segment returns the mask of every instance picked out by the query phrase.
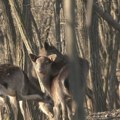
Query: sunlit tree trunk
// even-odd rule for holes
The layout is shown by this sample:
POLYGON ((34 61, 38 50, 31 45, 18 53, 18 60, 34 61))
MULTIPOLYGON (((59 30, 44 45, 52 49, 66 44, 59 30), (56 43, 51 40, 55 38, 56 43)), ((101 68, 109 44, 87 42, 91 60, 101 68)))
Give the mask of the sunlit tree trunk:
POLYGON ((9 48, 9 49, 8 52, 9 50, 8 56, 5 57, 9 57, 9 62, 11 62, 15 64, 16 60, 15 61, 16 55, 15 51, 16 49, 16 36, 15 27, 13 21, 11 12, 10 7, 8 3, 8 0, 4 1, 0 0, 0 5, 2 9, 4 12, 3 16, 4 18, 5 19, 3 25, 4 23, 4 28, 6 29, 5 32, 6 35, 4 36, 4 40, 5 39, 7 39, 3 41, 5 42, 6 40, 6 43, 9 48), (5 37, 6 36, 6 38, 5 37))
POLYGON ((60 16, 61 4, 61 0, 56 0, 55 3, 55 15, 54 13, 55 19, 55 27, 56 39, 57 45, 56 45, 59 50, 61 51, 61 44, 60 40, 61 42, 60 37, 61 39, 60 34, 60 16))

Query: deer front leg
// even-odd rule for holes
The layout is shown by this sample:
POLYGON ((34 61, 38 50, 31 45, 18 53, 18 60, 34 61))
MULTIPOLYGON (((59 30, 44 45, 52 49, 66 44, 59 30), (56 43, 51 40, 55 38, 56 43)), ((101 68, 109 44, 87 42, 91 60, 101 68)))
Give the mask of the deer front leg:
POLYGON ((62 115, 62 120, 68 120, 67 107, 66 106, 68 105, 66 105, 64 100, 63 99, 61 103, 62 115))
POLYGON ((19 101, 19 104, 22 115, 24 120, 27 120, 26 111, 27 113, 26 109, 26 105, 24 100, 20 100, 22 101, 19 101))
POLYGON ((72 120, 72 111, 70 107, 70 106, 67 105, 67 109, 68 119, 71 120, 72 120))
POLYGON ((60 120, 60 104, 55 104, 54 102, 54 109, 53 107, 54 112, 55 120, 60 120))
POLYGON ((66 103, 67 107, 66 105, 67 109, 68 119, 71 120, 72 120, 75 113, 75 101, 74 103, 73 99, 66 98, 68 99, 66 99, 67 105, 66 103))

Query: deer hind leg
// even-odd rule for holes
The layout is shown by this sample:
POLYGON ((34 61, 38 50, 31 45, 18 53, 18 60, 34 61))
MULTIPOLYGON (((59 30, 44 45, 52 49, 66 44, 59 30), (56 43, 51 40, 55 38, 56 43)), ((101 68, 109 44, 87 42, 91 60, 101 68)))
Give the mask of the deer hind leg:
POLYGON ((18 106, 16 96, 9 96, 9 98, 13 112, 14 116, 14 120, 17 120, 18 116, 18 106))
POLYGON ((20 96, 22 99, 29 100, 38 100, 43 101, 43 98, 39 95, 38 94, 32 95, 26 95, 20 94, 20 96))
POLYGON ((68 116, 67 111, 68 113, 67 108, 67 104, 65 100, 65 96, 61 88, 59 90, 59 94, 58 94, 60 102, 62 114, 61 118, 62 116, 62 120, 68 120, 68 116))
POLYGON ((27 120, 26 111, 25 107, 26 109, 25 101, 21 100, 20 102, 19 100, 19 104, 22 115, 24 120, 27 120))
POLYGON ((24 91, 24 85, 22 86, 23 88, 20 89, 19 93, 18 93, 20 97, 24 100, 36 100, 43 101, 44 96, 37 94, 28 95, 24 94, 25 90, 24 91))

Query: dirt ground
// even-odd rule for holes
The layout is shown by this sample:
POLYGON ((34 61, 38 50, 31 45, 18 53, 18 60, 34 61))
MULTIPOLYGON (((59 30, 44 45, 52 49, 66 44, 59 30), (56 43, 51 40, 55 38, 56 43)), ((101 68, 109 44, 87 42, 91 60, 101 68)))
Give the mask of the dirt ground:
MULTIPOLYGON (((91 113, 87 116, 87 120, 120 120, 120 109, 115 109, 111 111, 101 112, 95 113, 91 113)), ((13 116, 10 115, 10 113, 8 105, 7 105, 2 102, 0 102, 1 103, 0 106, 1 110, 0 108, 0 120, 13 120, 13 116)))
POLYGON ((95 113, 91 113, 91 114, 87 116, 87 120, 120 120, 120 109, 115 109, 115 110, 103 112, 95 113))

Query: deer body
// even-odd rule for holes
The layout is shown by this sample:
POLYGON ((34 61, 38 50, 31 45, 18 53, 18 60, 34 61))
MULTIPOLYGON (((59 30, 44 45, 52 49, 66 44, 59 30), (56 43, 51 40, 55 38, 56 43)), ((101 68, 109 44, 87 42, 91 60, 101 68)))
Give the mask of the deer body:
POLYGON ((14 114, 14 119, 17 120, 18 109, 17 104, 16 98, 17 96, 19 100, 36 100, 43 101, 44 94, 40 91, 39 92, 36 88, 35 89, 32 85, 29 80, 27 76, 19 67, 9 64, 4 64, 0 65, 0 95, 5 96, 9 96, 11 102, 11 106, 13 110, 14 114))

